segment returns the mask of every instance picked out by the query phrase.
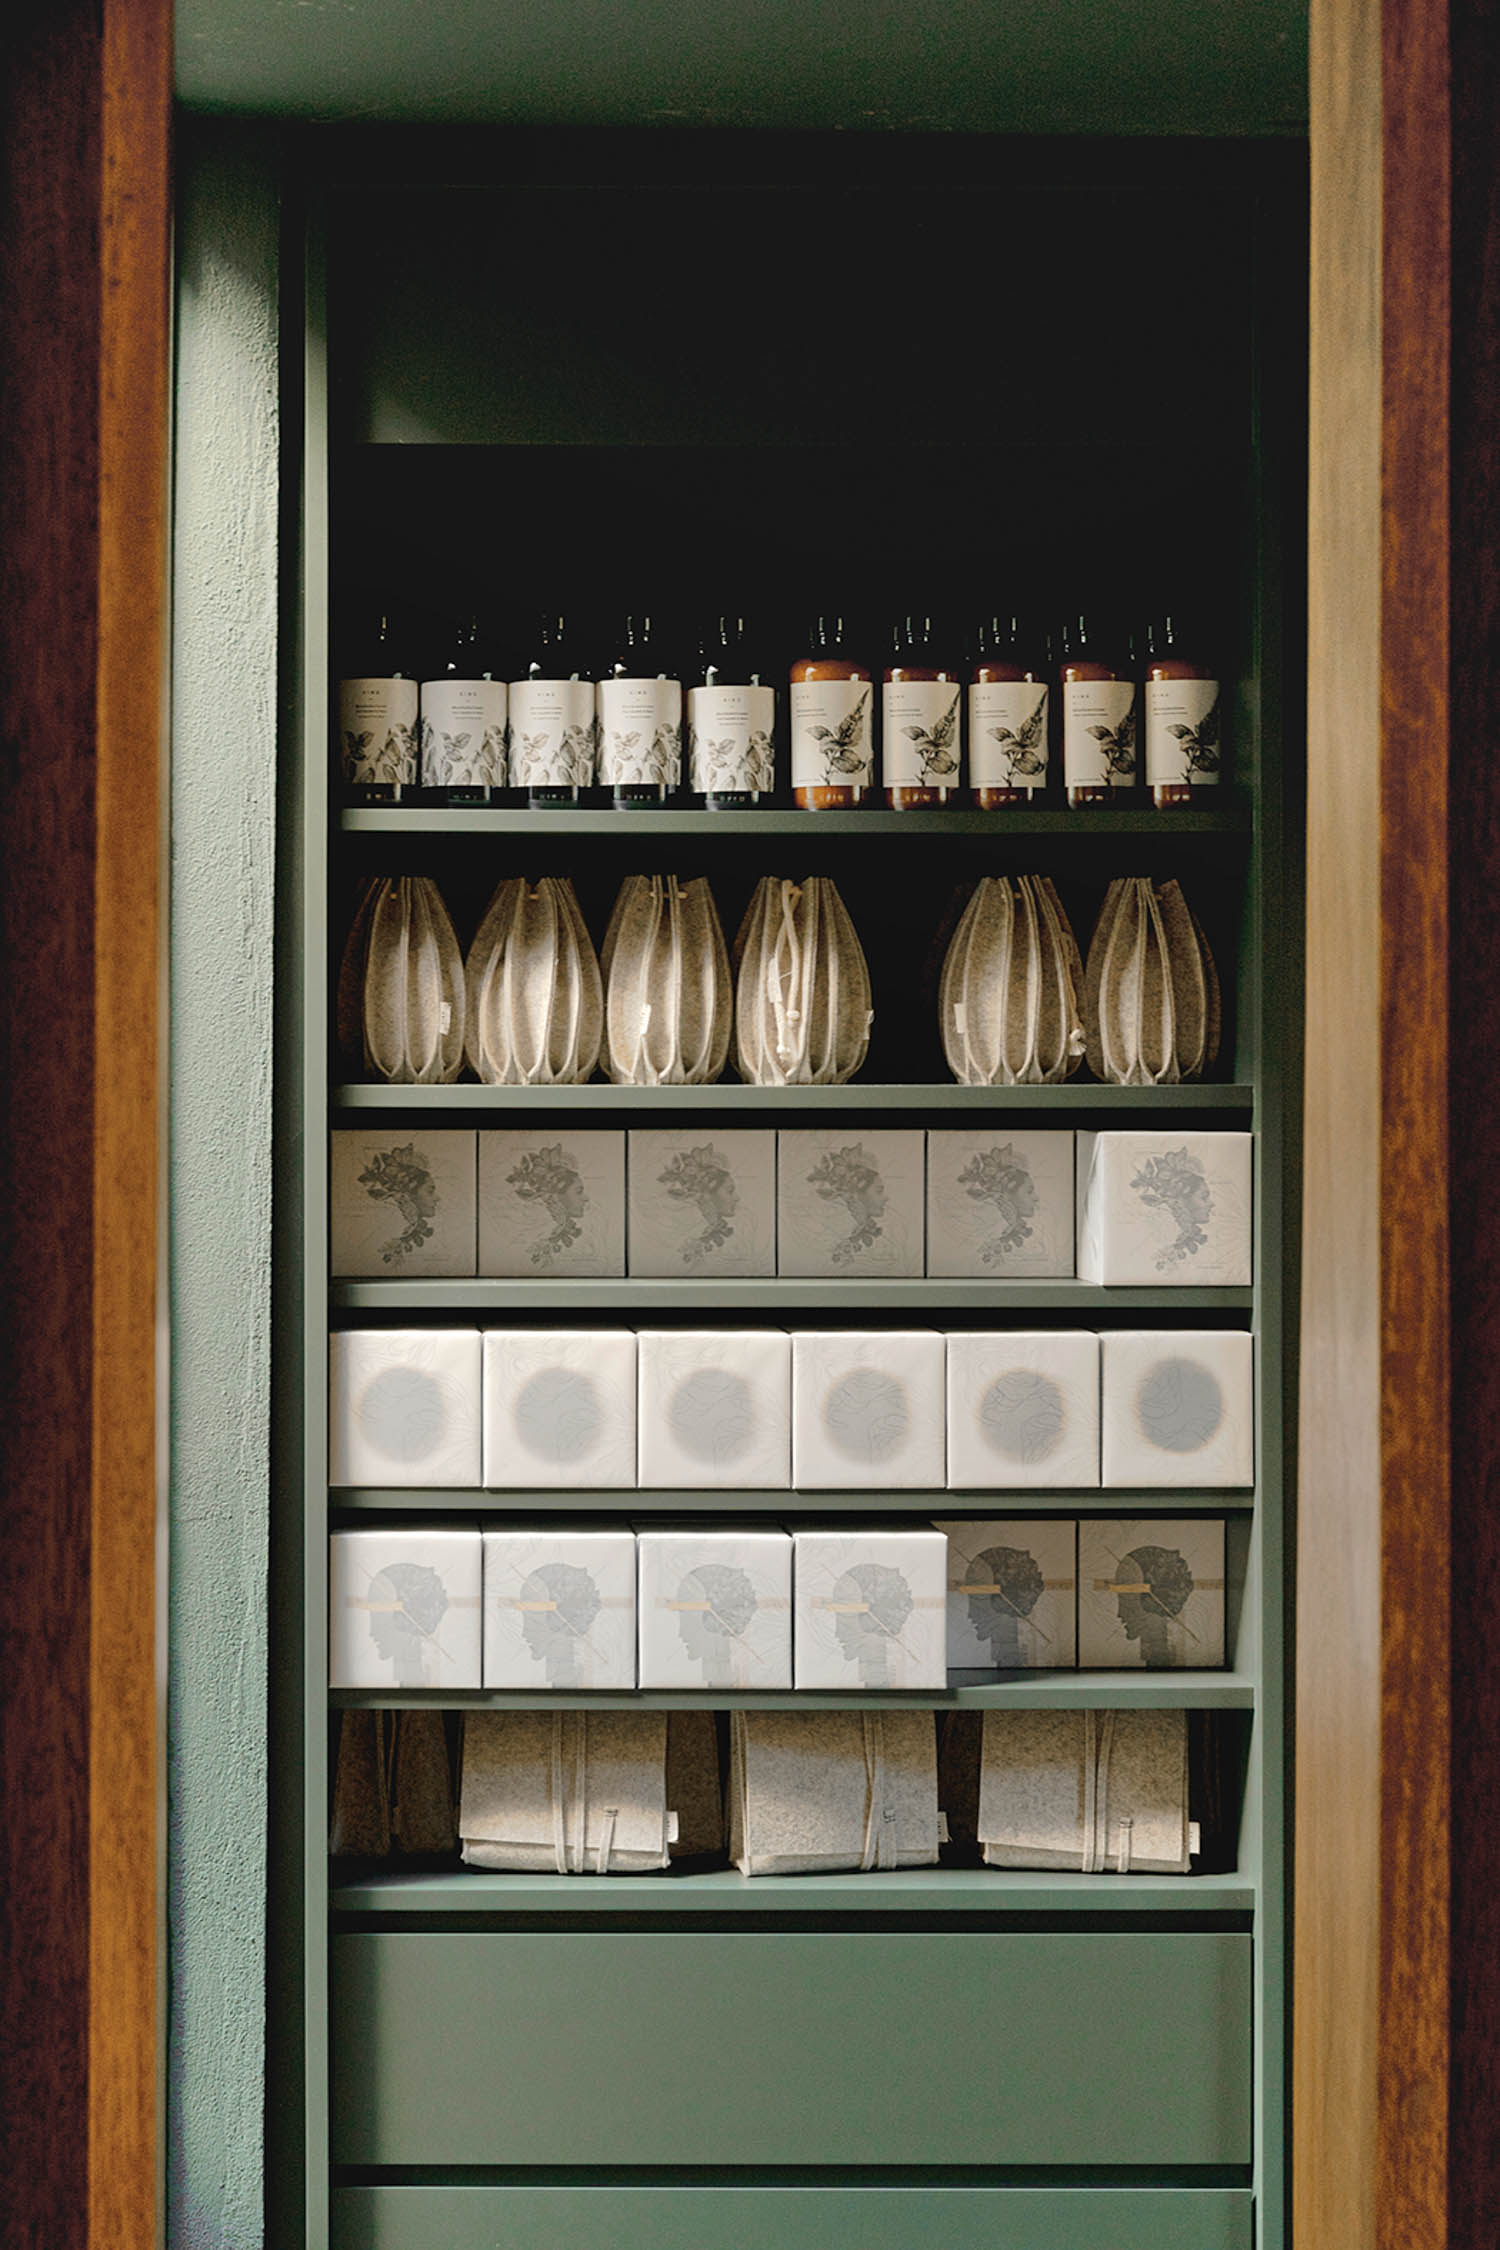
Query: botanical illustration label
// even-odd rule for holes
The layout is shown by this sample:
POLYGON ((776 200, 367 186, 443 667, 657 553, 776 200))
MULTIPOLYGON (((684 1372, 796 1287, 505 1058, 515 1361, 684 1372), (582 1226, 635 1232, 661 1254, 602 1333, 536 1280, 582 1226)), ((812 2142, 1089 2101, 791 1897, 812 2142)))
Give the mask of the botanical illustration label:
POLYGON ((1034 681, 974 682, 969 694, 969 741, 970 779, 972 787, 1034 791, 1045 786, 1048 758, 1048 686, 1034 681))
POLYGON ((790 688, 792 781, 794 788, 838 787, 867 788, 873 783, 872 683, 865 680, 811 680, 793 683, 790 688))
POLYGON ((883 690, 884 749, 884 778, 887 786, 941 788, 956 786, 959 771, 962 688, 954 682, 905 681, 885 683, 883 690))
POLYGON ((339 682, 339 728, 342 768, 345 780, 355 785, 388 784, 415 785, 418 778, 418 688, 415 680, 388 677, 344 679, 339 682))
POLYGON ((598 741, 595 686, 586 680, 513 680, 509 690, 510 775, 513 786, 527 789, 588 787, 594 782, 598 741))
POLYGON ((486 679, 462 680, 442 679, 421 684, 421 776, 423 787, 504 787, 506 780, 507 688, 503 682, 486 679))
POLYGON ((1195 788, 1218 783, 1221 777, 1222 751, 1220 683, 1199 679, 1148 680, 1146 687, 1146 754, 1148 784, 1189 784, 1195 788))
POLYGON ((597 685, 600 737, 600 780, 610 786, 677 786, 682 778, 682 691, 679 682, 655 678, 601 680, 597 685))
POLYGON ((687 732, 690 786, 696 795, 769 792, 774 786, 775 691, 767 685, 695 687, 689 691, 687 732))
POLYGON ((1062 690, 1064 737, 1064 774, 1067 787, 1129 786, 1135 778, 1137 725, 1135 684, 1128 681, 1064 681, 1062 690))

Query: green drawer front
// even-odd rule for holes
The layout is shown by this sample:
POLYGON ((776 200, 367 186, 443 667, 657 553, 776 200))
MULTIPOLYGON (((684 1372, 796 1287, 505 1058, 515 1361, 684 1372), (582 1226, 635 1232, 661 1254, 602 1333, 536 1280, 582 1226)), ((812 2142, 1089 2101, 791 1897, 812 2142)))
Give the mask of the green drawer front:
POLYGON ((1252 2199, 1247 2192, 1178 2190, 782 2189, 383 2188, 338 2190, 333 2197, 333 2250, 615 2250, 977 2250, 1192 2250, 1252 2250, 1252 2199))
POLYGON ((1250 1938, 1232 1933, 681 1932, 359 1933, 336 1937, 332 1950, 333 2157, 348 2164, 598 2166, 1228 2165, 1250 2162, 1250 1938))

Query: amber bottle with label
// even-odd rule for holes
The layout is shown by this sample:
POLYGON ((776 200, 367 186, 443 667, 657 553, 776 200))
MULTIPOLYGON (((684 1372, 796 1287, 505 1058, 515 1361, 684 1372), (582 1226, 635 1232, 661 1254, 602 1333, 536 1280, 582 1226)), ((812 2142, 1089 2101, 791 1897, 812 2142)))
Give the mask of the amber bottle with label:
POLYGON ((790 667, 791 774, 794 799, 799 808, 814 810, 850 809, 862 803, 874 788, 873 672, 868 664, 850 652, 843 616, 827 615, 816 618, 809 639, 810 652, 790 667))
POLYGON ((1018 616, 999 614, 981 620, 969 694, 969 774, 971 802, 978 808, 989 810, 1029 802, 1045 789, 1048 776, 1050 715, 1049 652, 1045 633, 1018 616))
POLYGON ((952 652, 944 648, 929 616, 907 615, 894 628, 892 657, 883 674, 883 772, 886 806, 896 810, 936 808, 957 800, 960 779, 964 672, 952 652))
POLYGON ((1173 612, 1154 619, 1148 631, 1145 694, 1146 740, 1146 779, 1155 806, 1189 805, 1198 790, 1220 783, 1224 753, 1220 680, 1204 649, 1200 628, 1173 612))
POLYGON ((1069 807, 1113 802, 1118 792, 1134 787, 1137 768, 1138 699, 1129 634, 1092 611, 1071 614, 1062 632, 1061 687, 1064 779, 1069 807))

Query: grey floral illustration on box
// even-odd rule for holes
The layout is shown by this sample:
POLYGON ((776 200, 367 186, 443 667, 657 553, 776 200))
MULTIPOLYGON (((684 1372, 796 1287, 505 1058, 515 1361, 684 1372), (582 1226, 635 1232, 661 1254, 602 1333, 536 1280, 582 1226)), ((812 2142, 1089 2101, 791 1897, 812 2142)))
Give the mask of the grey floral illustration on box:
POLYGON ((721 1152, 710 1143, 678 1152, 657 1178, 672 1202, 693 1204, 705 1223, 701 1231, 692 1235, 681 1247, 683 1262, 694 1267, 723 1247, 735 1232, 733 1221, 738 1208, 739 1192, 728 1164, 721 1152))
POLYGON ((586 786, 592 779, 596 749, 597 721, 564 727, 557 750, 548 755, 553 738, 550 731, 511 730, 511 746, 517 762, 514 780, 519 788, 545 781, 563 785, 586 786))
POLYGON ((481 733, 469 728, 451 732, 424 718, 421 723, 423 775, 436 786, 491 785, 504 778, 504 731, 498 727, 487 727, 481 733))
POLYGON ((528 1253, 531 1264, 545 1268, 582 1237, 582 1221, 589 1208, 589 1196, 575 1157, 559 1143, 527 1151, 505 1178, 522 1203, 541 1202, 551 1222, 549 1230, 536 1238, 528 1253))
POLYGON ((839 777, 866 773, 870 765, 870 754, 866 734, 871 691, 867 690, 834 729, 822 724, 813 724, 807 731, 810 739, 818 745, 825 763, 824 784, 836 784, 839 777))
POLYGON ((689 725, 687 732, 688 757, 695 789, 707 794, 734 791, 769 791, 774 785, 774 752, 770 737, 762 729, 752 729, 743 745, 733 736, 719 738, 703 735, 689 725))
POLYGON ((1119 1622, 1127 1638, 1139 1643, 1145 1668, 1182 1668, 1191 1654, 1187 1644, 1198 1639, 1181 1615, 1197 1587, 1193 1572, 1180 1550, 1147 1543, 1120 1557, 1112 1580, 1095 1583, 1095 1589, 1116 1595, 1119 1622))
POLYGON ((433 1236, 439 1191, 427 1157, 412 1143, 377 1152, 358 1176, 370 1200, 394 1202, 405 1223, 404 1230, 380 1246, 384 1264, 402 1267, 408 1255, 433 1236))
POLYGON ((1046 727, 1047 691, 1044 686, 1032 713, 1014 730, 1004 726, 991 727, 988 734, 1000 745, 1005 764, 1004 783, 1008 785, 1034 779, 1046 770, 1046 727))
POLYGON ((1217 773, 1220 766, 1220 696, 1216 693, 1208 711, 1195 727, 1181 722, 1171 722, 1167 730, 1178 742, 1189 773, 1217 773))
POLYGON ((407 781, 414 774, 417 751, 417 739, 415 725, 395 723, 388 727, 383 743, 378 743, 378 730, 343 730, 341 737, 346 778, 354 784, 394 783, 407 781))
POLYGON ((857 1667, 861 1686, 877 1688, 892 1685, 892 1651, 905 1646, 901 1635, 916 1604, 905 1574, 891 1566, 872 1562, 857 1564, 841 1574, 823 1606, 834 1618, 834 1637, 845 1661, 857 1667))
POLYGON ((1185 1147, 1146 1160, 1130 1182, 1145 1207, 1167 1211, 1178 1230, 1175 1239, 1155 1257, 1156 1270, 1164 1271, 1196 1255, 1207 1243, 1206 1227, 1214 1212, 1213 1198, 1203 1162, 1185 1147))
POLYGON ((915 724, 906 725, 901 731, 912 744, 920 762, 923 783, 956 773, 958 766, 956 741, 961 690, 956 688, 951 704, 929 729, 915 724))
POLYGON ((545 1564, 528 1574, 513 1604, 521 1615, 523 1639, 534 1660, 544 1666, 547 1686, 563 1688, 583 1686, 585 1679, 584 1652, 590 1650, 589 1633, 603 1606, 595 1578, 586 1568, 560 1561, 545 1564))
POLYGON ((402 1688, 433 1684, 426 1654, 429 1644, 435 1644, 438 1630, 449 1605, 446 1589, 438 1572, 426 1565, 398 1561, 373 1574, 362 1602, 369 1614, 369 1630, 380 1659, 392 1667, 391 1684, 402 1688))
POLYGON ((1137 720, 1134 695, 1126 711, 1114 727, 1103 724, 1093 724, 1086 730, 1098 743, 1109 774, 1128 777, 1134 774, 1137 720))
POLYGON ((708 1562, 687 1571, 670 1606, 677 1613, 678 1629, 688 1659, 701 1674, 706 1687, 729 1687, 736 1684, 735 1656, 760 1607, 751 1579, 742 1567, 708 1562))
POLYGON ((850 1264, 883 1235, 882 1218, 887 1206, 887 1193, 879 1168, 861 1143, 826 1152, 806 1178, 822 1201, 841 1203, 854 1223, 849 1233, 831 1249, 834 1264, 850 1264))
POLYGON ((648 744, 639 729, 610 729, 608 743, 611 779, 618 785, 671 785, 679 778, 682 746, 682 730, 679 724, 658 722, 648 744))
POLYGON ((964 1187, 970 1199, 993 1206, 1003 1222, 1001 1231, 979 1246, 979 1254, 986 1265, 994 1265, 1016 1254, 1035 1232, 1029 1222, 1037 1213, 1040 1201, 1028 1162, 1009 1142, 976 1154, 958 1176, 958 1184, 964 1187))
POLYGON ((991 1660, 1000 1671, 1025 1668, 1030 1658, 1022 1643, 1020 1628, 1026 1624, 1031 1634, 1045 1642, 1049 1638, 1035 1622, 1033 1612, 1046 1589, 1043 1573, 1030 1551, 996 1545, 983 1551, 969 1564, 961 1591, 967 1598, 970 1622, 977 1638, 990 1644, 991 1660))

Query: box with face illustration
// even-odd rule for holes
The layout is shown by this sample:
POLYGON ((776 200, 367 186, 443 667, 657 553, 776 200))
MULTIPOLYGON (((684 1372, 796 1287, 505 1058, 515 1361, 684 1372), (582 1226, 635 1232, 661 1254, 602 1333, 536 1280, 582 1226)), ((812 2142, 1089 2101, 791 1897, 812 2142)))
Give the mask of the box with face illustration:
POLYGON ((1107 1331, 1102 1337, 1102 1452, 1104 1485, 1148 1488, 1248 1486, 1254 1482, 1253 1340, 1248 1332, 1236 1330, 1107 1331))
POLYGON ((626 1330, 538 1329, 487 1330, 484 1334, 484 1482, 493 1489, 600 1488, 634 1487, 636 1480, 636 1337, 626 1330))
POLYGON ((1074 1272, 1074 1137, 1072 1131, 1021 1131, 998 1129, 987 1132, 934 1130, 927 1135, 927 1273, 943 1277, 1072 1277, 1074 1272))
POLYGON ((631 1530, 570 1521, 550 1526, 507 1523, 484 1532, 483 1685, 491 1689, 586 1690, 631 1689, 636 1683, 635 1541, 631 1530))
POLYGON ((794 1535, 794 1665, 797 1689, 943 1689, 946 1685, 946 1541, 942 1533, 930 1527, 918 1529, 798 1530, 794 1535))
POLYGON ((943 1486, 945 1469, 944 1365, 946 1340, 940 1332, 925 1330, 801 1332, 793 1335, 793 1486, 803 1489, 934 1489, 943 1486))
POLYGON ((330 1186, 331 1271, 335 1277, 438 1278, 469 1277, 475 1273, 476 1224, 475 1135, 472 1131, 384 1132, 337 1130, 331 1137, 330 1186))
POLYGON ((478 1272, 500 1278, 614 1278, 625 1273, 625 1133, 564 1130, 560 1132, 484 1131, 478 1134, 478 1272))
POLYGON ((481 1540, 477 1526, 435 1526, 334 1532, 330 1537, 330 1685, 337 1688, 402 1688, 473 1689, 481 1679, 481 1540))
POLYGON ((952 1489, 993 1490, 1094 1487, 1100 1482, 1099 1391, 1099 1341, 1091 1332, 1002 1330, 950 1333, 947 1339, 948 1483, 952 1489))
POLYGON ((481 1348, 478 1331, 471 1329, 343 1331, 330 1336, 329 1477, 334 1486, 401 1487, 467 1487, 480 1482, 481 1348))
POLYGON ((749 1526, 640 1526, 637 1537, 640 1686, 663 1688, 787 1689, 792 1686, 792 1541, 788 1532, 749 1526))
POLYGON ((947 1537, 947 1658, 950 1668, 1006 1672, 1031 1669, 1071 1669, 1076 1665, 1077 1525, 1071 1517, 949 1521, 933 1526, 947 1537))
POLYGON ((790 1484, 792 1339, 782 1331, 750 1329, 641 1331, 638 1335, 638 1482, 645 1488, 783 1490, 790 1484))
POLYGON ((854 1125, 832 1130, 782 1130, 778 1136, 778 1270, 782 1275, 804 1277, 919 1277, 924 1271, 924 1134, 919 1130, 860 1130, 854 1125))
POLYGON ((1079 1133, 1076 1153, 1078 1278, 1101 1285, 1248 1286, 1252 1280, 1252 1135, 1246 1132, 1119 1132, 1079 1133))
POLYGON ((1225 1525, 1223 1519, 1113 1519, 1083 1519, 1079 1525, 1079 1668, 1221 1669, 1225 1661, 1225 1525))
POLYGON ((770 1130, 699 1131, 631 1130, 628 1148, 628 1259, 631 1275, 662 1278, 769 1277, 776 1272, 775 1133, 770 1130))

